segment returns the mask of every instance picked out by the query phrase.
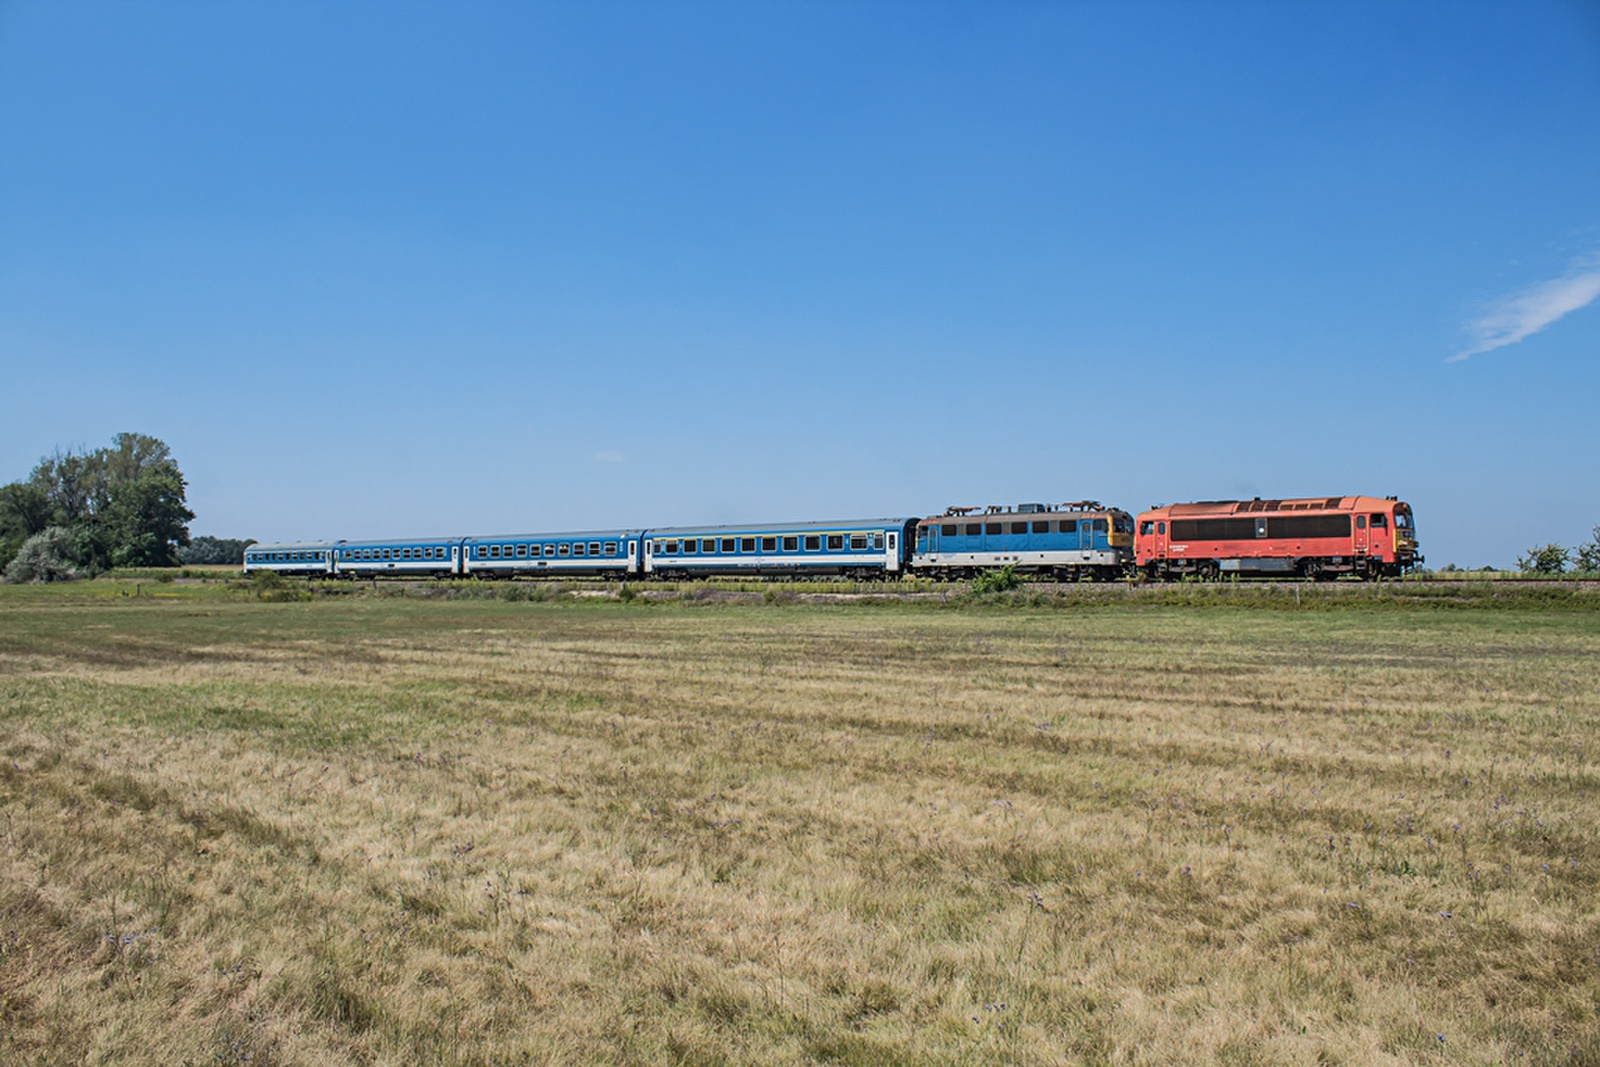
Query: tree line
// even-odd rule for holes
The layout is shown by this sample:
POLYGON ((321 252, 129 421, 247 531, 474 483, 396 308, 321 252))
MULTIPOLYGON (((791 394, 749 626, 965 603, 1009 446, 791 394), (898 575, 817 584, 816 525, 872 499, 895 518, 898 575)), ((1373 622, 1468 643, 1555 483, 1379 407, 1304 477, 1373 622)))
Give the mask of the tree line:
POLYGON ((0 563, 10 581, 52 580, 97 574, 112 567, 176 565, 182 561, 181 553, 192 545, 187 524, 196 516, 186 507, 186 482, 168 445, 156 438, 138 433, 119 433, 110 446, 82 453, 60 452, 41 460, 27 479, 0 486, 0 563))

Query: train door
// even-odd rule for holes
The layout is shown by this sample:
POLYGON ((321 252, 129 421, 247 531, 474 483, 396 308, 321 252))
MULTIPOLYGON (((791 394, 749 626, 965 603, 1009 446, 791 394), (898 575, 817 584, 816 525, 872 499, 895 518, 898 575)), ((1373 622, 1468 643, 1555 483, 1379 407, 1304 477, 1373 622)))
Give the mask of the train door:
POLYGON ((1358 556, 1364 556, 1368 550, 1368 540, 1367 517, 1364 513, 1355 516, 1354 523, 1354 553, 1358 556))
POLYGON ((637 562, 638 556, 638 541, 634 539, 627 540, 626 559, 626 573, 632 574, 638 572, 637 562))
POLYGON ((653 551, 653 541, 649 538, 643 539, 643 573, 653 573, 654 568, 653 551))
POLYGON ((898 541, 899 532, 895 530, 886 531, 885 541, 886 561, 886 567, 889 572, 896 573, 900 570, 900 563, 898 541))

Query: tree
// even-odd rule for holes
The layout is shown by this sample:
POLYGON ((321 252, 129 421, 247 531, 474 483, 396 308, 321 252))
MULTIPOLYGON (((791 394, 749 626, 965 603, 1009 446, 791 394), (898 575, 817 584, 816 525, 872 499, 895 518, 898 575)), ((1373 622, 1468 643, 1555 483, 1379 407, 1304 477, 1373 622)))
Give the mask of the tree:
POLYGON ((1590 573, 1600 572, 1600 525, 1592 528, 1592 541, 1579 547, 1575 550, 1577 570, 1590 573))
POLYGON ((246 549, 257 542, 253 539, 225 539, 208 536, 200 536, 192 539, 188 546, 178 549, 177 553, 180 563, 202 565, 242 565, 246 549))
POLYGON ((45 493, 32 483, 18 483, 0 486, 0 566, 14 558, 24 542, 50 525, 50 505, 45 493))
POLYGON ((26 540, 14 558, 5 569, 5 580, 14 583, 32 583, 68 580, 78 577, 78 569, 74 561, 74 546, 71 532, 61 526, 52 526, 26 540))
POLYGON ((1565 571, 1571 559, 1571 552, 1560 544, 1552 543, 1530 549, 1524 556, 1518 558, 1518 568, 1525 573, 1557 575, 1565 571))
POLYGON ((81 454, 61 451, 40 461, 26 482, 0 488, 0 550, 8 550, 6 559, 18 552, 23 541, 51 525, 68 530, 77 564, 91 573, 113 566, 169 566, 177 563, 176 550, 190 542, 187 524, 195 515, 186 507, 185 482, 168 446, 157 438, 135 433, 118 433, 110 447, 81 454))

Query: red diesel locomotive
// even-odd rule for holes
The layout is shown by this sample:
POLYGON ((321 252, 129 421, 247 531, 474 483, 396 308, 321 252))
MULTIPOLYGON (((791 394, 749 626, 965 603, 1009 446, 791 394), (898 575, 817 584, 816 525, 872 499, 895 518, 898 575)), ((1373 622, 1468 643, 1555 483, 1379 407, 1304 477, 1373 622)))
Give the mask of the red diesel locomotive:
POLYGON ((1135 540, 1136 566, 1153 579, 1189 576, 1212 580, 1222 575, 1296 575, 1321 581, 1347 574, 1366 579, 1397 576, 1421 561, 1411 507, 1393 497, 1346 496, 1309 499, 1195 502, 1152 509, 1138 515, 1135 540))

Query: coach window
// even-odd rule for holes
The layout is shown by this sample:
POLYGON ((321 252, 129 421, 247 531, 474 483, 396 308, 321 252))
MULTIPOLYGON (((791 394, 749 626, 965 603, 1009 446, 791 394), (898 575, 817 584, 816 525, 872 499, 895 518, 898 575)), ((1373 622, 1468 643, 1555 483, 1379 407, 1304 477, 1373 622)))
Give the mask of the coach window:
POLYGON ((775 537, 765 537, 761 539, 761 552, 772 552, 776 551, 777 545, 777 541, 775 537))
POLYGON ((1357 529, 1365 529, 1367 524, 1365 515, 1360 515, 1356 517, 1356 525, 1357 529))
POLYGON ((715 553, 717 550, 717 543, 716 539, 704 539, 701 544, 701 551, 704 553, 715 553))
POLYGON ((491 546, 491 558, 499 558, 501 554, 501 549, 499 545, 491 546))
POLYGON ((739 538, 739 552, 754 552, 756 549, 756 538, 739 538))
POLYGON ((821 544, 821 538, 817 535, 807 535, 804 539, 804 548, 808 551, 816 551, 820 550, 821 544))
POLYGON ((872 537, 872 548, 875 550, 882 550, 884 547, 884 533, 875 533, 872 537))
POLYGON ((546 543, 543 547, 543 555, 546 557, 552 557, 556 555, 557 549, 556 545, 553 543, 546 543))
POLYGON ((682 543, 682 551, 687 554, 695 554, 698 550, 698 542, 693 539, 685 539, 682 543))
POLYGON ((557 546, 557 552, 558 556, 565 557, 570 555, 570 545, 566 543, 562 543, 557 546))
POLYGON ((721 552, 726 553, 732 553, 736 551, 736 539, 732 538, 723 538, 721 541, 721 552))
POLYGON ((572 547, 574 556, 586 556, 586 545, 582 542, 575 542, 572 547))
POLYGON ((590 556, 597 556, 600 554, 601 546, 599 542, 590 542, 588 546, 590 556))
POLYGON ((868 536, 865 534, 852 534, 850 538, 850 546, 852 550, 865 550, 868 545, 868 536))
POLYGON ((617 542, 606 542, 604 548, 604 553, 608 556, 615 556, 617 553, 617 542))
POLYGON ((940 528, 941 537, 953 537, 958 535, 958 527, 954 524, 942 524, 940 528))
POLYGON ((843 535, 834 534, 827 536, 827 548, 830 550, 839 550, 844 548, 844 539, 843 535))

